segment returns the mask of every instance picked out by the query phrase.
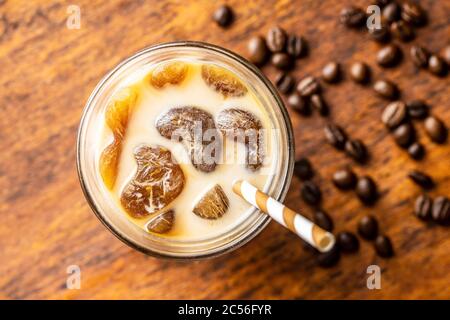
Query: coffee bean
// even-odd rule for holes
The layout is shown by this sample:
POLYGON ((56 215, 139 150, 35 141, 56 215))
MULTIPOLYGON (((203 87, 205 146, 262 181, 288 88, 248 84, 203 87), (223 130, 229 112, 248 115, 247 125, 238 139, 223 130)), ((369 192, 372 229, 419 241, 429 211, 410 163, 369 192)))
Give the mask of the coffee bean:
POLYGON ((297 90, 300 94, 302 97, 310 96, 313 94, 317 93, 320 91, 320 87, 319 83, 315 78, 311 76, 307 76, 300 81, 297 86, 297 90))
POLYGON ((331 144, 333 146, 338 149, 343 149, 345 145, 347 138, 345 131, 339 126, 335 124, 330 123, 324 127, 324 131, 327 142, 331 144))
POLYGON ((408 173, 408 177, 416 184, 425 189, 430 189, 434 187, 434 183, 431 177, 428 175, 420 171, 416 170, 412 170, 408 173))
POLYGON ((367 158, 367 150, 365 146, 361 140, 357 139, 353 140, 347 140, 345 144, 345 150, 346 154, 353 158, 356 162, 363 163, 367 158))
POLYGON ((407 1, 406 1, 402 3, 401 12, 401 18, 408 23, 412 24, 416 26, 421 26, 425 24, 427 19, 426 16, 425 12, 418 4, 407 1))
POLYGON ((369 78, 370 70, 368 66, 364 63, 360 62, 356 62, 351 65, 350 70, 350 76, 352 80, 358 83, 363 83, 367 82, 369 78))
POLYGON ((301 96, 296 92, 295 92, 289 96, 287 100, 288 105, 292 108, 297 112, 305 116, 311 114, 311 109, 309 103, 306 98, 305 98, 301 96))
POLYGON ((377 62, 380 66, 385 67, 392 67, 396 65, 400 62, 401 56, 402 54, 400 49, 397 45, 391 44, 384 47, 378 51, 377 56, 377 62))
POLYGON ((446 141, 447 137, 447 129, 445 125, 441 120, 434 116, 429 116, 429 117, 425 119, 424 123, 425 131, 427 134, 431 139, 433 141, 437 143, 443 143, 446 141))
POLYGON ((279 91, 284 94, 288 94, 291 91, 295 84, 295 81, 293 77, 286 73, 280 73, 276 76, 275 83, 279 91))
POLYGON ((396 85, 390 81, 388 80, 379 80, 374 83, 373 88, 376 93, 380 96, 386 99, 392 100, 396 99, 399 95, 399 91, 396 85))
POLYGON ((274 53, 271 58, 271 63, 277 68, 283 70, 287 70, 291 69, 294 65, 294 61, 292 59, 287 53, 281 53, 283 52, 279 53, 274 53))
POLYGON ((407 119, 407 111, 405 103, 401 101, 396 101, 388 104, 385 108, 382 114, 381 119, 384 124, 390 129, 394 129, 402 123, 407 119))
POLYGON ((254 36, 249 40, 247 48, 248 52, 248 57, 251 62, 258 66, 261 66, 266 62, 269 55, 269 51, 267 47, 266 42, 264 38, 260 36, 254 36))
POLYGON ((322 70, 322 79, 329 83, 333 83, 337 82, 340 78, 340 67, 338 63, 334 62, 328 62, 322 70))
POLYGON ((314 172, 312 166, 310 162, 307 158, 301 158, 295 162, 294 169, 294 174, 299 178, 303 180, 307 180, 311 178, 314 174, 314 172))
POLYGON ((345 190, 352 189, 354 188, 356 184, 357 178, 355 174, 351 169, 347 168, 336 171, 335 174, 334 172, 332 179, 335 186, 340 189, 345 190))
POLYGON ((416 160, 418 160, 422 159, 425 153, 425 150, 422 144, 415 142, 408 147, 408 152, 411 157, 416 160))
POLYGON ((432 55, 429 57, 428 64, 428 70, 434 74, 440 76, 445 75, 445 74, 447 70, 446 65, 443 59, 436 55, 432 55))
POLYGON ((372 216, 370 215, 366 215, 361 218, 358 224, 358 232, 360 236, 367 240, 373 240, 378 234, 378 223, 376 219, 372 216))
POLYGON ((450 45, 448 45, 442 50, 442 54, 443 58, 446 62, 449 67, 450 65, 450 45))
POLYGON ((409 146, 414 141, 415 137, 415 133, 414 128, 411 123, 406 123, 401 125, 394 130, 393 135, 395 141, 400 147, 405 148, 409 146))
POLYGON ((321 199, 321 192, 319 188, 316 184, 311 181, 306 181, 301 187, 301 195, 304 201, 308 204, 313 205, 317 205, 320 203, 321 199))
POLYGON ((423 220, 428 220, 431 216, 432 204, 433 204, 432 200, 428 195, 424 194, 422 194, 416 199, 414 209, 414 214, 419 218, 423 220))
POLYGON ((388 42, 390 39, 390 32, 388 24, 382 23, 379 28, 375 28, 373 27, 368 30, 369 35, 373 40, 381 43, 388 42))
POLYGON ((268 46, 269 50, 275 53, 277 52, 281 52, 285 50, 287 39, 287 35, 283 28, 276 26, 269 30, 266 38, 267 48, 268 46))
POLYGON ((328 115, 329 111, 329 107, 328 106, 320 94, 312 94, 310 98, 310 103, 313 108, 318 111, 321 116, 325 116, 328 115))
POLYGON ((400 15, 401 9, 399 5, 395 2, 392 2, 384 7, 382 11, 382 15, 385 20, 389 23, 391 23, 400 19, 400 15))
POLYGON ((394 253, 393 250, 392 244, 390 240, 387 236, 383 235, 379 235, 375 240, 374 244, 377 254, 381 257, 387 258, 392 257, 394 253))
POLYGON ((399 21, 393 22, 390 27, 391 32, 393 36, 405 42, 411 41, 415 36, 414 29, 407 23, 401 20, 399 21))
POLYGON ((290 35, 288 38, 287 43, 287 52, 291 57, 295 58, 299 58, 305 55, 306 55, 307 47, 306 41, 303 37, 294 35, 290 35))
POLYGON ((342 23, 348 27, 352 28, 356 28, 362 26, 366 20, 366 16, 365 12, 361 9, 357 7, 353 6, 348 6, 341 10, 340 15, 340 19, 341 23, 342 23))
POLYGON ((433 220, 440 224, 446 225, 450 223, 450 202, 448 198, 444 196, 440 196, 435 198, 433 202, 432 211, 432 216, 433 220))
POLYGON ((328 252, 320 253, 317 256, 317 261, 318 265, 324 268, 328 268, 333 266, 337 264, 339 262, 340 258, 340 252, 337 244, 335 244, 333 248, 329 251, 328 252))
POLYGON ((363 203, 367 204, 371 204, 375 202, 375 201, 378 197, 378 193, 376 185, 374 181, 371 177, 367 176, 362 176, 364 177, 358 178, 355 191, 358 197, 363 203))
POLYGON ((314 213, 313 218, 314 223, 316 224, 323 229, 330 232, 333 230, 333 222, 331 218, 326 212, 319 210, 314 213))
POLYGON ((338 245, 341 251, 347 253, 352 253, 358 251, 359 247, 359 241, 358 239, 353 233, 345 231, 339 232, 336 237, 338 245))
POLYGON ((220 26, 222 27, 226 27, 230 25, 233 19, 233 12, 231 8, 230 7, 226 5, 221 5, 214 13, 213 18, 216 23, 220 26))
POLYGON ((429 110, 429 109, 427 105, 424 101, 420 100, 412 100, 406 103, 406 107, 409 117, 418 119, 422 119, 428 116, 429 110))
POLYGON ((413 62, 417 67, 421 68, 425 68, 428 66, 429 52, 424 48, 423 47, 415 45, 411 47, 410 52, 411 58, 413 62))

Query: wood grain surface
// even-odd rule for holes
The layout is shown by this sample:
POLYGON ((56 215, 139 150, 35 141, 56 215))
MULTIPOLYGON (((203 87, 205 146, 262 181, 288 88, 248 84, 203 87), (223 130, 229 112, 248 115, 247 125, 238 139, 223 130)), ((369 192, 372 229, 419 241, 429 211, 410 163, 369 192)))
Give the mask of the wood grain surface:
MULTIPOLYGON (((290 32, 304 35, 309 42, 310 55, 297 63, 295 76, 319 75, 322 67, 331 59, 341 62, 346 69, 353 60, 366 61, 373 69, 373 79, 386 78, 398 83, 404 99, 423 98, 432 106, 432 111, 450 126, 450 77, 437 78, 424 71, 418 71, 407 57, 410 44, 401 44, 406 57, 398 68, 383 70, 376 66, 375 53, 379 45, 367 40, 367 33, 347 30, 338 22, 339 11, 348 1, 366 7, 371 1, 310 0, 296 1, 234 0, 227 1, 235 10, 236 22, 224 32, 211 21, 211 14, 220 2, 206 0, 192 1, 73 0, 69 1, 7 0, 0 4, 0 299, 93 299, 104 298, 171 299, 262 298, 315 299, 346 298, 370 299, 409 298, 450 298, 450 229, 420 222, 412 214, 413 201, 421 191, 406 178, 407 170, 416 168, 432 174, 438 185, 429 194, 450 196, 450 146, 430 144, 419 121, 415 123, 420 139, 426 146, 427 153, 424 160, 415 162, 396 146, 379 119, 385 101, 375 96, 370 88, 353 84, 347 79, 338 85, 326 86, 324 96, 333 109, 328 120, 315 115, 305 119, 290 111, 296 138, 296 157, 307 156, 315 163, 315 181, 319 183, 324 195, 323 207, 335 220, 335 231, 348 230, 355 231, 358 219, 368 212, 378 217, 382 231, 393 239, 396 256, 388 260, 377 257, 370 242, 361 241, 360 253, 343 256, 338 265, 327 270, 317 267, 314 257, 295 236, 273 222, 255 239, 237 251, 211 260, 192 262, 175 262, 148 257, 126 246, 103 227, 91 211, 80 189, 75 166, 76 133, 83 107, 92 90, 102 76, 123 59, 141 48, 161 42, 186 39, 210 42, 245 55, 247 40, 253 34, 265 34, 272 25, 279 24, 290 32), (382 195, 376 205, 370 208, 362 206, 352 192, 343 193, 333 188, 330 177, 335 170, 349 163, 358 174, 369 174, 377 181, 382 195), (352 137, 364 139, 372 156, 366 166, 357 165, 327 145, 322 132, 323 125, 330 120, 341 123, 352 137), (380 265, 382 272, 382 290, 368 290, 366 268, 372 264, 380 265), (67 7, 72 3, 81 7, 81 29, 72 31, 66 27, 67 7), (67 268, 70 264, 81 267, 81 290, 66 290, 67 268)), ((428 10, 431 20, 412 43, 420 43, 437 52, 450 42, 450 1, 425 0, 420 3, 428 10)), ((308 216, 312 212, 299 199, 300 182, 294 177, 286 203, 294 209, 304 208, 308 216)), ((273 81, 274 69, 268 67, 263 70, 273 81)))

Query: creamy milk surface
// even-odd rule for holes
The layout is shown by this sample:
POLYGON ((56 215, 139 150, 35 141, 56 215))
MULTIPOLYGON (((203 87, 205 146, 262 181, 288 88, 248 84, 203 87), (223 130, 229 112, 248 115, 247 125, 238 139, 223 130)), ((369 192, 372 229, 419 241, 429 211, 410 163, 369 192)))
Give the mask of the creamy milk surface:
MULTIPOLYGON (((116 182, 111 192, 111 196, 121 209, 120 198, 122 190, 133 177, 137 167, 133 152, 136 147, 143 144, 153 146, 159 145, 169 149, 174 157, 180 165, 185 177, 185 185, 179 196, 166 207, 159 212, 140 219, 136 219, 130 216, 122 209, 123 214, 127 216, 132 222, 143 228, 149 219, 169 209, 173 209, 175 213, 175 219, 173 227, 169 232, 158 236, 167 237, 183 240, 198 240, 212 237, 223 233, 246 219, 253 209, 247 202, 232 192, 233 181, 237 179, 245 179, 262 190, 270 184, 275 166, 275 156, 271 150, 277 150, 276 139, 271 135, 270 130, 273 126, 266 112, 254 93, 249 87, 245 96, 237 97, 225 97, 206 84, 201 75, 201 64, 197 62, 188 62, 190 66, 188 74, 181 84, 175 85, 165 85, 162 89, 153 88, 145 75, 152 69, 132 75, 129 79, 125 80, 123 86, 133 83, 138 89, 139 98, 129 120, 121 154, 116 182), (263 166, 256 171, 247 169, 242 158, 245 154, 245 146, 241 144, 233 144, 231 140, 224 138, 224 147, 222 151, 226 162, 218 164, 213 172, 206 173, 198 170, 191 164, 187 151, 182 143, 169 140, 159 134, 156 128, 155 123, 158 117, 173 107, 194 106, 210 113, 216 121, 218 112, 228 108, 237 108, 251 112, 261 121, 263 128, 270 132, 264 136, 265 147, 264 162, 263 166), (201 218, 191 211, 201 196, 216 184, 221 186, 229 200, 229 208, 223 216, 215 220, 201 218), (241 159, 235 159, 240 155, 241 159)), ((112 132, 104 123, 99 153, 112 141, 112 132)))

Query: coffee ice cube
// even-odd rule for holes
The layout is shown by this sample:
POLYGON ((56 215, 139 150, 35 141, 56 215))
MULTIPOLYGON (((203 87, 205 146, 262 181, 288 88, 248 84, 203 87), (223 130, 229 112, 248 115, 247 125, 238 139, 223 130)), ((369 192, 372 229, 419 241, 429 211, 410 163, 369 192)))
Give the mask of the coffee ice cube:
POLYGON ((193 208, 193 212, 200 217, 206 219, 217 219, 221 217, 225 214, 229 207, 229 201, 225 193, 220 185, 216 184, 213 188, 206 192, 193 208))
POLYGON ((165 208, 170 203, 180 194, 184 187, 185 179, 182 169, 174 160, 170 151, 164 147, 143 145, 137 148, 134 152, 134 156, 137 162, 137 170, 134 176, 123 189, 120 200, 123 207, 128 214, 135 218, 141 218, 147 216, 165 208))
POLYGON ((247 89, 245 85, 232 73, 224 68, 214 65, 210 64, 202 65, 201 75, 203 79, 207 85, 223 95, 225 98, 230 96, 233 97, 237 97, 245 95, 247 93, 247 89))
POLYGON ((167 84, 177 85, 181 83, 185 78, 188 72, 189 66, 185 63, 181 61, 173 61, 171 62, 163 63, 157 66, 151 73, 149 77, 150 83, 155 87, 159 89, 163 87, 167 84))
POLYGON ((174 222, 175 218, 175 214, 173 210, 169 210, 161 214, 159 214, 151 219, 149 221, 146 225, 147 230, 154 233, 163 234, 168 232, 172 229, 174 222))

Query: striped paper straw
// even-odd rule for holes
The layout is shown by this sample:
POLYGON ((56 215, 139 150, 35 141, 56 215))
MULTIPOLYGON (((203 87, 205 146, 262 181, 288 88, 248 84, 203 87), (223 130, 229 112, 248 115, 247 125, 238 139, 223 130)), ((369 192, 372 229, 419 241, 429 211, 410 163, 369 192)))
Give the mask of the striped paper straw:
POLYGON ((308 243, 317 249, 321 252, 327 252, 332 248, 335 242, 334 235, 324 230, 309 220, 285 206, 271 197, 262 192, 245 180, 239 180, 234 182, 233 187, 233 191, 251 204, 267 214, 276 221, 293 232, 295 233, 308 243))

